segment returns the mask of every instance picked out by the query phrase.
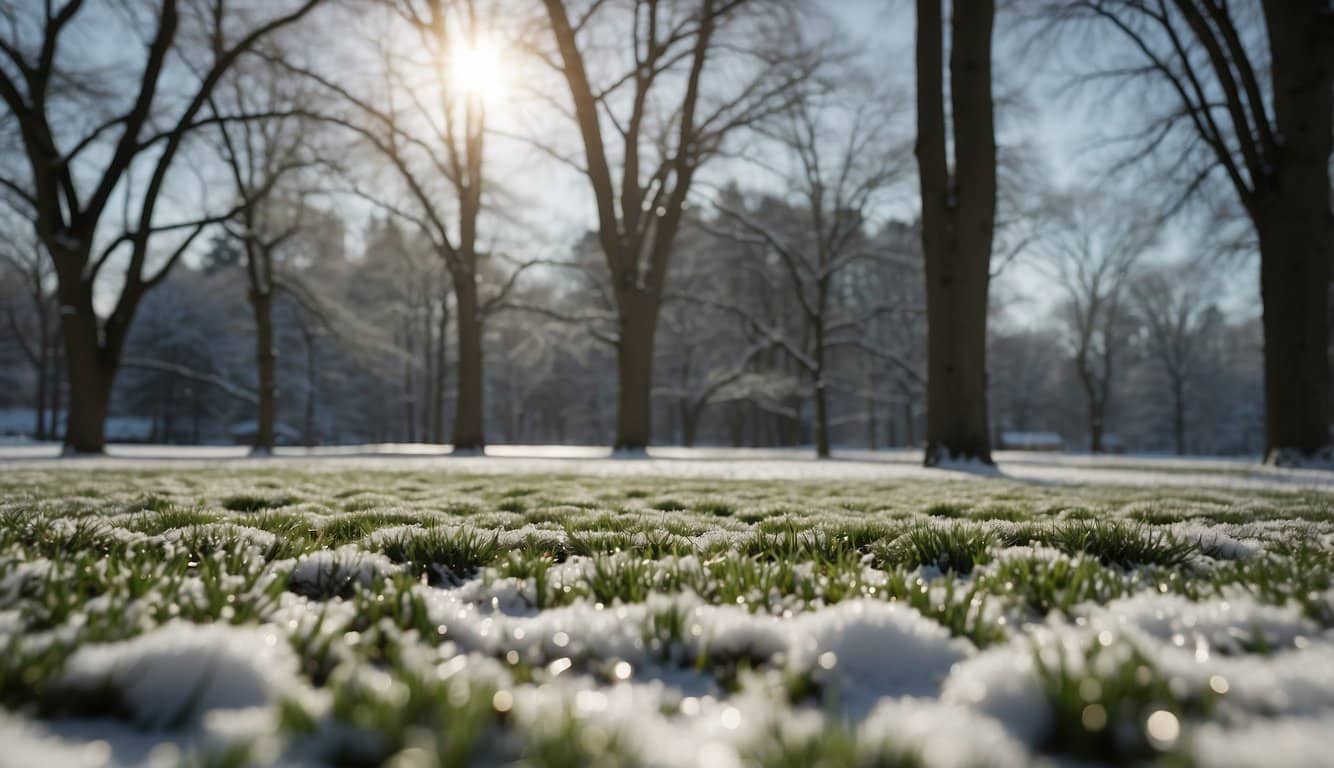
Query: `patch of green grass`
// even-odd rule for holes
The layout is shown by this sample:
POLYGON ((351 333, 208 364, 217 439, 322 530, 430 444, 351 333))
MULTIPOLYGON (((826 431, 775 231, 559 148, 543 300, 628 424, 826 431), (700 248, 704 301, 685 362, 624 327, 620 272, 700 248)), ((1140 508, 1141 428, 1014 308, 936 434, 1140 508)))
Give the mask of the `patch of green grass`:
POLYGON ((403 532, 386 538, 380 542, 380 549, 394 562, 405 564, 417 574, 424 574, 433 579, 464 578, 472 575, 477 569, 496 560, 500 551, 497 534, 471 529, 449 529, 437 527, 417 531, 403 532))
POLYGON ((1181 743, 1180 734, 1186 718, 1208 715, 1218 698, 1211 690, 1193 691, 1167 678, 1154 667, 1153 662, 1123 640, 1092 644, 1075 663, 1054 646, 1037 653, 1037 671, 1054 719, 1043 746, 1046 751, 1101 762, 1135 764, 1176 748, 1181 743))
POLYGON ((925 764, 915 750, 895 749, 884 743, 860 744, 855 731, 842 723, 832 723, 811 734, 793 735, 777 723, 765 729, 763 737, 757 739, 743 752, 742 759, 744 765, 756 768, 807 768, 814 765, 823 768, 919 768, 925 764))
POLYGON ((127 527, 132 530, 151 535, 158 535, 173 529, 216 522, 220 520, 220 516, 202 509, 192 509, 172 507, 166 507, 137 516, 127 527))
POLYGON ((989 550, 996 542, 994 535, 980 526, 960 523, 951 525, 919 525, 912 528, 888 545, 880 548, 877 559, 884 564, 912 568, 922 566, 934 566, 942 571, 963 574, 971 573, 976 565, 989 562, 991 556, 989 550))
POLYGON ((1128 524, 1117 522, 1097 522, 1073 521, 1059 524, 1045 532, 1041 537, 1042 541, 1069 554, 1087 554, 1097 558, 1105 564, 1116 565, 1126 568, 1144 565, 1179 566, 1187 562, 1199 550, 1195 544, 1177 540, 1165 531, 1142 524, 1128 524))
POLYGON ((425 526, 435 522, 434 518, 403 512, 360 512, 336 515, 324 519, 318 527, 318 539, 324 546, 335 547, 357 542, 379 529, 388 527, 408 525, 420 525, 425 526))
POLYGON ((991 594, 1014 599, 1039 620, 1054 610, 1068 613, 1075 605, 1088 601, 1103 603, 1126 594, 1131 589, 1124 574, 1110 569, 1094 558, 1062 559, 1048 559, 1032 557, 1008 557, 999 562, 985 575, 983 583, 991 594))

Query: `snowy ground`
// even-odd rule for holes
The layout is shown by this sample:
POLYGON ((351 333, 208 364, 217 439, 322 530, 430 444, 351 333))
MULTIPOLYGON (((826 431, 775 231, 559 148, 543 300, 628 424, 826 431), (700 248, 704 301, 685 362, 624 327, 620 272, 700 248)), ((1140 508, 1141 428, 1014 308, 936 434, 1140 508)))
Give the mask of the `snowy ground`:
POLYGON ((1201 485, 1240 488, 1334 489, 1334 471, 1269 467, 1247 458, 1183 458, 1141 455, 1124 456, 996 451, 996 469, 962 466, 949 470, 927 470, 921 467, 921 450, 837 451, 833 460, 815 461, 811 449, 652 448, 646 458, 612 459, 605 447, 557 446, 491 446, 485 456, 449 457, 447 448, 428 444, 379 444, 314 448, 279 448, 273 457, 252 460, 242 446, 113 445, 105 457, 61 458, 59 445, 52 443, 0 444, 0 472, 7 468, 73 468, 182 469, 210 466, 241 468, 276 467, 322 471, 354 469, 432 470, 474 474, 560 474, 738 479, 824 479, 833 480, 932 479, 980 475, 1043 483, 1155 485, 1201 485))
POLYGON ((637 461, 520 448, 477 459, 441 458, 421 449, 363 449, 251 461, 236 449, 121 448, 109 459, 53 459, 50 447, 7 446, 0 458, 0 765, 479 765, 938 766, 1072 764, 1328 765, 1334 706, 1334 498, 1322 473, 1260 469, 1241 462, 1002 456, 999 471, 925 472, 910 454, 851 455, 821 464, 789 452, 663 451, 637 461))

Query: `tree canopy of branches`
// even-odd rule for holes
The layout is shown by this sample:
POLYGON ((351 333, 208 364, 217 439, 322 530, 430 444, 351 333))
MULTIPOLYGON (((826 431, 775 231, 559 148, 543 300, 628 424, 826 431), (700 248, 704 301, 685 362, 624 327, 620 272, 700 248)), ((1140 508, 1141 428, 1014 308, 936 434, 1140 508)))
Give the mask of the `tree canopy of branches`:
POLYGON ((558 54, 550 62, 567 83, 584 151, 582 168, 594 195, 600 243, 609 273, 619 322, 616 337, 619 390, 615 449, 642 452, 650 442, 653 347, 671 254, 695 176, 702 165, 720 152, 729 136, 786 107, 801 84, 816 68, 815 56, 803 47, 788 3, 747 0, 633 0, 626 9, 602 0, 591 0, 573 14, 570 0, 544 0, 558 54), (609 61, 603 74, 592 69, 599 63, 590 30, 609 24, 628 42, 630 61, 609 61), (725 49, 733 59, 726 79, 715 60, 725 49), (612 159, 619 148, 619 165, 612 159))
POLYGON ((1191 390, 1198 386, 1209 338, 1216 333, 1220 320, 1214 301, 1218 285, 1204 264, 1189 263, 1156 270, 1143 275, 1133 283, 1132 291, 1138 314, 1144 325, 1146 347, 1159 366, 1167 383, 1171 399, 1173 445, 1178 456, 1188 452, 1188 418, 1191 390))
POLYGON ((1110 63, 1100 76, 1134 79, 1150 87, 1169 108, 1150 113, 1144 130, 1131 136, 1133 154, 1173 153, 1172 170, 1188 170, 1181 187, 1187 196, 1221 174, 1232 188, 1255 229, 1260 252, 1260 288, 1264 312, 1267 456, 1274 461, 1307 457, 1327 449, 1330 442, 1329 293, 1334 226, 1331 220, 1330 159, 1334 122, 1334 15, 1327 0, 1261 0, 1237 4, 1218 0, 1081 0, 1057 5, 1066 19, 1090 21, 1115 32, 1125 46, 1126 56, 1110 63), (1249 33, 1260 27, 1263 21, 1263 36, 1249 33))
POLYGON ((231 4, 213 0, 203 14, 174 0, 123 5, 69 0, 63 3, 3 3, 0 14, 8 23, 0 43, 0 97, 19 136, 22 161, 0 168, 0 186, 30 215, 36 235, 55 265, 71 397, 65 441, 68 450, 101 453, 105 444, 104 425, 110 393, 132 318, 145 293, 160 283, 204 229, 232 215, 229 211, 163 224, 158 214, 171 171, 191 135, 204 124, 248 116, 205 117, 206 102, 228 70, 261 41, 312 12, 323 0, 231 4), (103 319, 94 306, 95 284, 100 273, 119 255, 126 260, 113 310, 103 319), (85 36, 91 27, 102 31, 152 29, 146 46, 86 46, 69 39, 77 31, 85 36), (139 71, 137 88, 87 87, 106 76, 120 77, 125 66, 139 71), (153 248, 168 234, 177 235, 156 268, 149 266, 153 248), (189 47, 193 35, 210 42, 189 47), (110 60, 96 60, 100 51, 110 60), (121 221, 113 221, 118 206, 121 221))
POLYGON ((830 355, 839 348, 856 349, 868 355, 889 355, 865 343, 864 328, 876 314, 901 311, 905 308, 881 301, 869 307, 852 302, 849 274, 861 263, 884 269, 896 255, 876 252, 866 229, 874 208, 903 171, 904 148, 894 137, 883 99, 850 89, 846 94, 800 94, 791 108, 763 130, 775 143, 782 156, 794 159, 791 170, 778 170, 781 185, 793 191, 797 208, 765 221, 724 199, 716 203, 721 233, 731 241, 754 246, 758 255, 777 258, 801 319, 796 335, 750 314, 733 301, 724 305, 753 328, 761 340, 782 350, 805 375, 814 404, 816 453, 823 459, 831 454, 829 413, 830 355))
POLYGON ((1059 209, 1053 212, 1056 222, 1037 245, 1046 272, 1065 295, 1059 309, 1081 389, 1086 398, 1090 452, 1101 453, 1109 406, 1129 341, 1133 307, 1130 286, 1133 270, 1157 237, 1157 221, 1135 205, 1122 200, 1098 202, 1092 194, 1065 197, 1055 202, 1059 209))

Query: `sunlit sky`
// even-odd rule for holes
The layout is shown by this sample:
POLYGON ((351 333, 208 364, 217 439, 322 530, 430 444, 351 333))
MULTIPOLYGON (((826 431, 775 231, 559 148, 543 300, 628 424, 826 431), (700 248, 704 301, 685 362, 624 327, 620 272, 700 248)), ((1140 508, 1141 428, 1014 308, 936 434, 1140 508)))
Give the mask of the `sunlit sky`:
MULTIPOLYGON (((995 75, 997 92, 1018 90, 1023 96, 1022 112, 1001 112, 998 119, 1001 144, 1022 140, 1033 146, 1042 164, 1040 176, 1058 187, 1095 176, 1101 169, 1089 150, 1093 137, 1091 109, 1074 96, 1058 94, 1069 74, 1060 55, 1042 58, 1017 54, 1024 33, 1001 20, 997 26, 995 75)), ((842 30, 863 51, 868 69, 902 88, 904 126, 912 126, 914 20, 912 3, 902 0, 838 0, 825 5, 842 30)), ((514 182, 510 193, 542 213, 529 222, 537 235, 532 247, 566 246, 592 225, 594 219, 588 183, 573 172, 527 148, 514 145, 512 160, 522 172, 505 176, 514 182)), ((1021 259, 1009 265, 997 280, 996 295, 1006 300, 1012 322, 1028 325, 1040 324, 1059 297, 1049 281, 1021 259)), ((1258 312, 1257 290, 1252 268, 1238 267, 1235 279, 1228 281, 1228 295, 1219 299, 1226 310, 1242 315, 1258 312)), ((1171 225, 1148 262, 1176 261, 1188 254, 1193 235, 1184 220, 1171 225)), ((703 174, 695 196, 708 196, 710 183, 737 175, 763 190, 766 177, 734 163, 714 166, 703 174)), ((522 94, 510 86, 500 100, 509 104, 492 117, 505 130, 524 130, 522 94)), ((916 215, 915 178, 906 178, 904 194, 894 196, 881 216, 908 219, 916 215)), ((498 52, 502 63, 507 52, 498 52)))
MULTIPOLYGON (((587 181, 569 168, 507 134, 541 135, 577 157, 582 148, 572 125, 534 102, 531 67, 538 66, 507 46, 503 33, 484 33, 473 45, 456 49, 441 76, 454 88, 482 101, 495 134, 489 138, 489 177, 502 181, 505 221, 482 238, 519 258, 565 256, 571 244, 594 224, 592 197, 587 181)), ((1068 76, 1060 56, 1038 58, 1016 54, 1022 36, 1002 19, 997 26, 995 75, 997 92, 1022 92, 1023 107, 1002 109, 998 118, 1001 144, 1023 139, 1036 149, 1042 165, 1041 177, 1058 186, 1095 174, 1098 165, 1087 149, 1093 137, 1089 106, 1056 92, 1068 76)), ((913 4, 905 0, 830 0, 825 7, 847 38, 859 45, 869 71, 900 88, 902 124, 910 136, 913 110, 913 4)), ((1008 266, 997 282, 995 295, 1006 299, 1012 322, 1040 324, 1059 297, 1046 280, 1021 260, 1008 266)), ((774 178, 738 162, 716 162, 702 173, 695 190, 697 199, 706 199, 715 184, 738 177, 750 191, 776 190, 774 178)), ((1222 306, 1240 315, 1258 312, 1256 282, 1250 268, 1238 267, 1222 306)), ((917 214, 916 182, 911 164, 900 193, 887 199, 880 218, 910 219, 917 214)), ((1183 257, 1191 246, 1188 227, 1175 223, 1150 260, 1167 261, 1183 257)), ((351 252, 358 252, 367 210, 345 201, 351 252)), ((1104 124, 1115 118, 1099 113, 1104 124)))

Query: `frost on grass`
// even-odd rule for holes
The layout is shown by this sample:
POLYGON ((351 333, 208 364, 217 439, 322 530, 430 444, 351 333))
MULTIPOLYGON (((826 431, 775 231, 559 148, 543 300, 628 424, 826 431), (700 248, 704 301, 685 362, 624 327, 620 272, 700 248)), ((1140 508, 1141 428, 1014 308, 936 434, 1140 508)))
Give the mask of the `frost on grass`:
POLYGON ((1334 707, 1334 499, 1320 493, 1241 489, 1025 485, 988 475, 937 483, 907 478, 828 482, 729 481, 704 478, 475 477, 405 472, 198 471, 187 474, 99 472, 76 481, 60 470, 10 473, 0 520, 0 764, 81 765, 164 763, 239 765, 345 764, 766 766, 1123 764, 1322 765, 1334 707))

